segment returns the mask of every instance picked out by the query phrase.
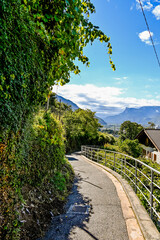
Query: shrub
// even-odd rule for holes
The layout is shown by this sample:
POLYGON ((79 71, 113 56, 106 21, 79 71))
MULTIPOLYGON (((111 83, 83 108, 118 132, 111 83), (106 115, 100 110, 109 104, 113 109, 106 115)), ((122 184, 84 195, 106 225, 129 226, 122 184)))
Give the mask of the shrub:
MULTIPOLYGON (((21 205, 23 201, 22 188, 27 185, 34 187, 40 186, 51 181, 56 174, 62 174, 61 169, 63 164, 64 154, 64 149, 63 132, 61 124, 54 119, 53 115, 48 112, 40 111, 38 114, 29 119, 23 128, 21 134, 19 131, 16 135, 13 133, 9 135, 5 135, 0 145, 1 155, 1 182, 0 199, 2 203, 1 206, 1 231, 0 236, 4 239, 19 239, 19 229, 21 225, 20 221, 18 219, 19 213, 21 210, 21 205)), ((65 180, 63 179, 61 186, 65 185, 65 180)))
POLYGON ((132 140, 126 139, 123 142, 119 141, 119 144, 120 150, 136 158, 140 156, 142 152, 142 149, 137 139, 136 140, 132 140))

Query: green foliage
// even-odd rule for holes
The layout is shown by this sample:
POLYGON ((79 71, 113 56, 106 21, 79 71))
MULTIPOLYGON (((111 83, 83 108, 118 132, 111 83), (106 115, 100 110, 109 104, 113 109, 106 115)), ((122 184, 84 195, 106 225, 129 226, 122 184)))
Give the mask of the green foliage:
POLYGON ((23 126, 22 133, 18 132, 16 136, 13 132, 12 136, 7 136, 0 145, 1 155, 1 164, 2 162, 1 174, 0 199, 2 203, 1 206, 2 221, 1 228, 1 233, 2 239, 19 239, 19 229, 21 224, 18 220, 18 214, 21 210, 21 204, 23 201, 23 197, 21 192, 23 187, 27 185, 34 187, 39 187, 55 179, 55 187, 61 192, 66 189, 66 185, 69 177, 64 175, 63 174, 64 149, 63 132, 61 124, 56 120, 54 118, 49 112, 41 111, 39 113, 28 120, 25 126, 23 126))
MULTIPOLYGON (((92 43, 96 38, 101 42, 107 43, 108 52, 109 56, 112 54, 112 48, 108 38, 98 27, 93 25, 89 20, 89 14, 95 12, 95 8, 90 0, 77 0, 71 1, 63 0, 59 1, 55 0, 46 0, 48 1, 40 0, 31 0, 27 2, 26 6, 33 17, 37 25, 37 28, 40 28, 39 33, 43 38, 47 38, 47 50, 46 48, 47 57, 45 60, 47 70, 51 78, 53 77, 54 79, 59 81, 62 85, 69 81, 70 75, 70 71, 73 71, 76 75, 80 72, 78 68, 74 63, 75 58, 89 66, 89 61, 88 57, 83 54, 83 48, 90 42, 92 43), (45 30, 46 31, 42 31, 42 25, 45 30), (47 54, 51 52, 53 54, 47 54)), ((113 63, 110 58, 110 63, 114 71, 115 67, 113 63)))
POLYGON ((62 102, 59 102, 56 97, 56 95, 57 94, 53 93, 50 95, 49 102, 49 109, 57 118, 61 119, 61 118, 65 112, 70 111, 72 111, 71 106, 68 105, 62 102))
POLYGON ((116 141, 113 145, 108 143, 104 145, 104 149, 117 152, 120 151, 119 148, 119 147, 116 143, 116 141))
POLYGON ((23 124, 26 117, 38 103, 44 100, 43 94, 47 91, 48 84, 44 81, 45 77, 43 70, 44 65, 41 53, 39 50, 40 37, 35 32, 36 25, 22 5, 21 1, 10 0, 12 1, 0 1, 0 10, 1 14, 0 21, 0 82, 0 134, 5 131, 11 129, 16 133, 23 124))
MULTIPOLYGON (((57 82, 62 85, 70 81, 70 72, 77 74, 81 71, 74 64, 76 58, 84 64, 89 65, 89 59, 84 55, 83 50, 88 43, 97 39, 101 42, 105 42, 109 57, 112 53, 112 48, 108 38, 98 27, 93 25, 89 20, 89 14, 95 11, 93 4, 88 0, 78 0, 70 1, 64 0, 60 1, 54 0, 24 0, 12 1, 0 0, 0 10, 1 14, 0 21, 0 40, 1 42, 0 49, 0 120, 1 124, 0 129, 0 134, 7 130, 11 129, 16 133, 24 123, 32 111, 47 98, 50 88, 57 82)), ((114 63, 110 60, 111 65, 114 71, 115 69, 114 63)))
POLYGON ((70 110, 65 113, 62 119, 63 125, 64 123, 66 142, 66 152, 80 149, 81 145, 90 144, 97 144, 99 138, 98 129, 100 125, 97 118, 95 118, 95 113, 90 110, 85 110, 79 109, 75 111, 74 112, 70 110))
POLYGON ((149 122, 148 121, 149 127, 154 129, 156 125, 155 124, 154 122, 149 122))
POLYGON ((135 140, 125 139, 122 143, 120 140, 119 145, 121 151, 126 153, 127 154, 136 158, 139 157, 142 153, 142 149, 137 139, 135 140))
POLYGON ((126 139, 134 140, 138 133, 143 129, 142 125, 139 124, 135 122, 125 121, 125 122, 121 124, 120 130, 119 132, 120 138, 122 141, 126 139))
POLYGON ((66 139, 66 149, 67 151, 71 151, 79 149, 82 144, 93 144, 102 146, 107 143, 109 143, 113 144, 115 141, 114 137, 112 135, 98 131, 98 129, 100 125, 97 118, 95 117, 95 113, 89 110, 84 110, 80 109, 75 111, 76 112, 72 111, 71 107, 67 105, 62 102, 58 102, 56 98, 55 99, 55 94, 52 94, 50 98, 49 108, 59 120, 60 118, 64 126, 66 139))
MULTIPOLYGON (((43 105, 50 93, 50 88, 54 85, 58 83, 62 85, 69 82, 71 72, 78 74, 80 71, 74 63, 76 59, 89 66, 89 59, 83 53, 84 47, 96 39, 106 44, 106 48, 110 58, 112 53, 112 48, 108 38, 98 27, 93 25, 89 20, 89 14, 95 11, 93 4, 88 0, 76 0, 72 1, 68 0, 9 0, 0 0, 0 110, 0 148, 1 182, 0 199, 2 203, 2 218, 1 231, 2 239, 20 239, 17 211, 20 209, 22 198, 21 189, 23 184, 29 184, 33 186, 40 186, 56 172, 61 172, 62 165, 61 162, 64 156, 64 150, 62 126, 48 113, 41 112, 37 116, 35 115, 39 108, 39 105, 43 105)), ((97 136, 98 120, 94 119, 94 114, 88 111, 84 112, 84 117, 80 110, 75 114, 70 112, 64 121, 67 139, 67 148, 72 149, 76 146, 80 146, 81 143, 92 142, 97 136), (71 122, 70 121, 70 114, 74 116, 71 122), (74 139, 76 139, 76 145, 73 144, 74 139), (75 125, 80 121, 80 125, 75 125), (73 127, 69 125, 73 122, 73 127), (74 146, 70 146, 71 141, 74 146)), ((110 60, 111 67, 115 70, 115 67, 111 59, 110 60)), ((61 183, 61 190, 64 183, 61 183)))
POLYGON ((114 139, 113 135, 106 133, 98 132, 98 138, 97 145, 102 146, 106 145, 108 143, 112 145, 115 143, 115 137, 114 139))

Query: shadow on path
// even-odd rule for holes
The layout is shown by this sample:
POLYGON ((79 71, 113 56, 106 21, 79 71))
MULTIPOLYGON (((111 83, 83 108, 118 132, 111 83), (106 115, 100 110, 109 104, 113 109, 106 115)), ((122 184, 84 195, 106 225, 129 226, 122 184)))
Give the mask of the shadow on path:
POLYGON ((98 238, 97 238, 86 229, 83 227, 82 226, 82 230, 83 230, 89 235, 91 235, 89 236, 96 240, 98 240, 98 238))
POLYGON ((82 181, 92 185, 93 186, 94 186, 100 189, 104 189, 101 187, 99 187, 99 186, 92 183, 83 179, 82 180, 82 181))
POLYGON ((72 157, 68 157, 67 155, 68 160, 71 161, 78 161, 78 159, 72 157))
MULTIPOLYGON (((78 227, 85 231, 92 238, 96 240, 98 240, 94 235, 87 230, 86 223, 89 222, 90 216, 92 213, 92 208, 91 201, 90 199, 85 197, 80 193, 78 189, 79 187, 79 183, 84 180, 80 177, 80 174, 77 174, 73 185, 72 192, 68 198, 68 201, 65 207, 65 213, 57 216, 53 217, 51 225, 49 229, 44 238, 38 240, 69 240, 74 239, 74 233, 72 233, 73 239, 70 235, 72 229, 74 231, 74 227, 78 227), (71 205, 79 205, 83 206, 85 205, 89 206, 89 211, 85 214, 80 214, 73 212, 68 212, 69 209, 71 205)), ((69 158, 69 160, 73 159, 74 161, 74 158, 69 158)))

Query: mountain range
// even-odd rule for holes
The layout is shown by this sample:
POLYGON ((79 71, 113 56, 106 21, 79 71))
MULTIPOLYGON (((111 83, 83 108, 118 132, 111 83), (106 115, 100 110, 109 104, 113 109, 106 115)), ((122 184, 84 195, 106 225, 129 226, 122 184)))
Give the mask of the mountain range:
POLYGON ((56 96, 57 100, 60 102, 62 102, 70 106, 71 106, 72 110, 74 111, 80 108, 74 103, 68 99, 65 99, 64 97, 57 95, 56 96))
MULTIPOLYGON (((57 100, 60 102, 60 101, 70 106, 71 106, 72 110, 74 111, 80 108, 74 103, 70 100, 58 95, 56 95, 57 100)), ((106 125, 106 122, 102 119, 100 117, 96 116, 96 117, 101 125, 104 125, 102 126, 106 125)))
MULTIPOLYGON (((132 122, 136 122, 140 124, 145 125, 149 123, 147 122, 153 122, 157 125, 160 125, 160 106, 143 106, 145 107, 135 108, 127 108, 122 112, 118 114, 111 116, 107 116, 108 114, 104 112, 103 117, 100 118, 100 117, 96 115, 96 117, 101 125, 112 124, 117 124, 119 125, 128 120, 132 122)), ((76 104, 69 100, 64 98, 61 96, 57 95, 56 98, 57 96, 58 101, 61 101, 66 104, 71 106, 73 111, 74 111, 79 108, 76 104)), ((114 106, 113 108, 113 113, 114 111, 114 106)))
POLYGON ((104 119, 107 123, 108 124, 120 124, 127 120, 131 121, 132 122, 136 122, 140 124, 145 125, 149 123, 147 122, 153 122, 157 125, 160 125, 160 106, 143 106, 145 107, 135 108, 127 108, 121 113, 117 115, 113 116, 107 117, 104 119))

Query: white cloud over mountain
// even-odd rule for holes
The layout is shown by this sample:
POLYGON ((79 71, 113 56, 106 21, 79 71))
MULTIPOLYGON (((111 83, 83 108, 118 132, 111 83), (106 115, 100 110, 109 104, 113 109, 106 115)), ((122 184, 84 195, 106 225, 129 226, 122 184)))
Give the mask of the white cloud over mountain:
POLYGON ((92 84, 80 85, 73 84, 69 84, 58 88, 58 92, 55 87, 53 91, 67 99, 71 100, 72 101, 82 108, 87 109, 87 108, 97 112, 98 115, 105 111, 107 112, 112 107, 114 107, 116 112, 119 109, 123 109, 126 107, 131 107, 152 106, 160 106, 160 101, 152 99, 138 99, 131 97, 124 97, 122 96, 125 91, 126 90, 121 88, 115 87, 99 87, 92 84))

